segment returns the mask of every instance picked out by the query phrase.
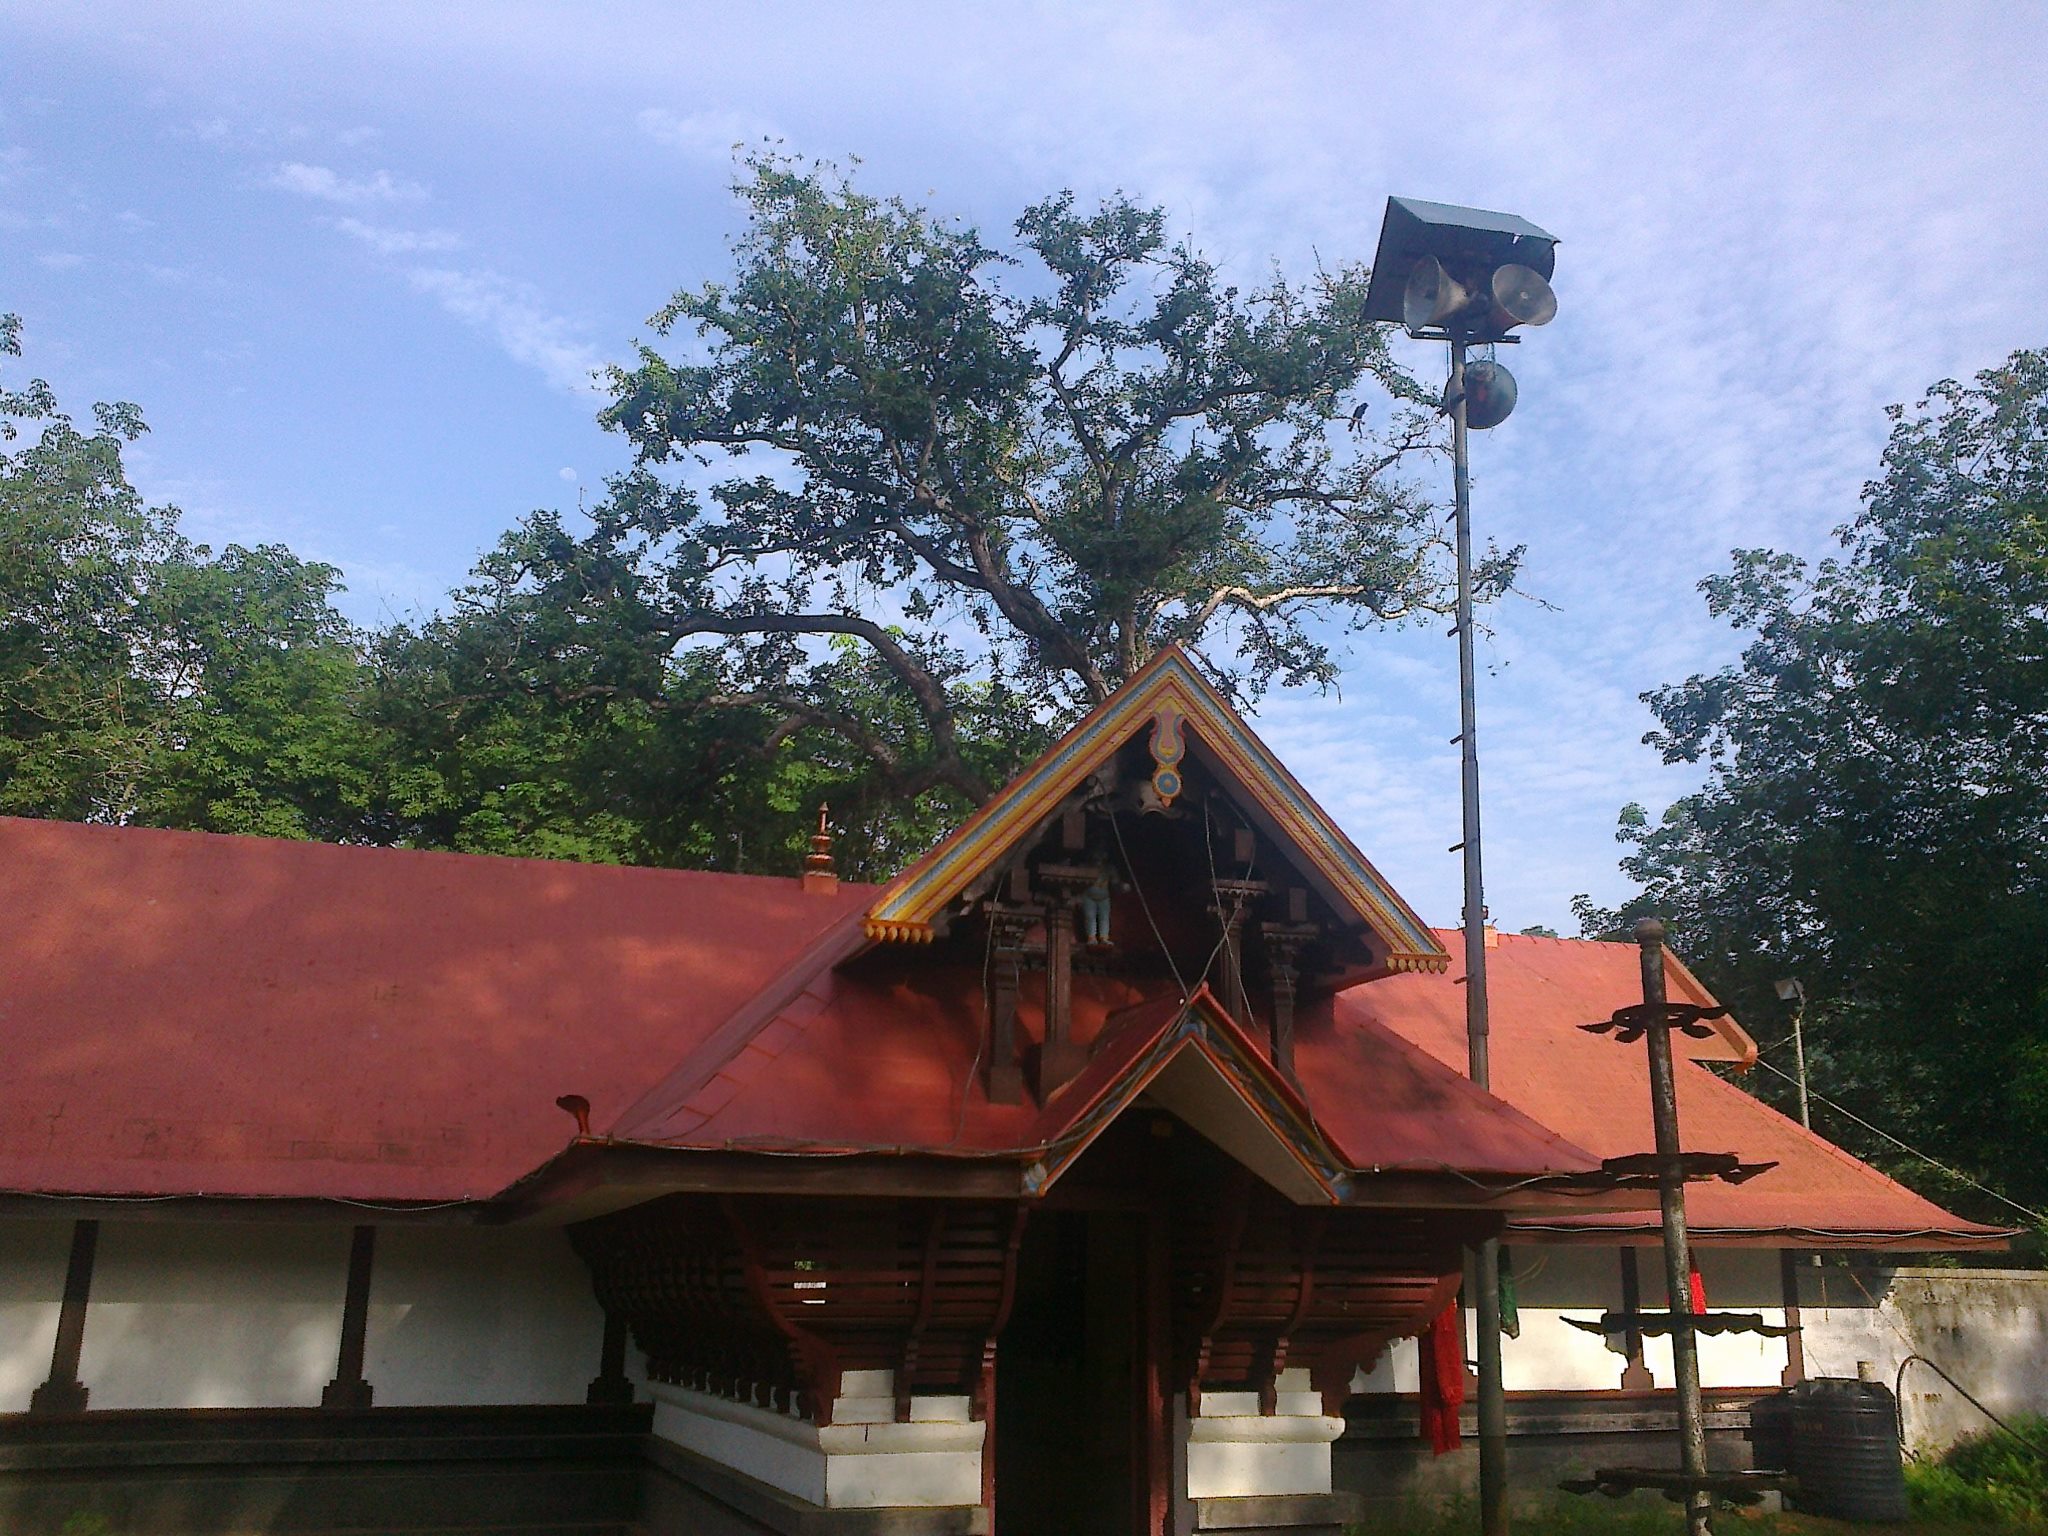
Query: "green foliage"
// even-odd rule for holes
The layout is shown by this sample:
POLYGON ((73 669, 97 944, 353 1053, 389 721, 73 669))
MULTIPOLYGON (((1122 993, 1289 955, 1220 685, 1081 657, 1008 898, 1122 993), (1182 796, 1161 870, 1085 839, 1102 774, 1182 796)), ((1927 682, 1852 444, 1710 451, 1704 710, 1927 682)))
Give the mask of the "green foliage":
MULTIPOLYGON (((0 811, 553 857, 789 872, 798 868, 820 803, 830 802, 841 872, 881 879, 910 860, 1166 643, 1188 643, 1246 698, 1275 681, 1330 683, 1345 632, 1445 607, 1449 586, 1440 520, 1404 468, 1441 444, 1432 397, 1392 362, 1355 265, 1238 290, 1167 229, 1163 212, 1116 197, 1091 210, 1062 193, 1023 211, 1009 251, 919 207, 862 193, 834 169, 764 156, 744 164, 738 189, 747 214, 725 279, 679 292, 653 322, 673 351, 644 349, 603 416, 636 453, 586 518, 534 512, 505 535, 436 618, 364 636, 335 614, 336 572, 273 547, 212 553, 182 538, 175 508, 148 506, 127 481, 120 450, 145 428, 134 406, 101 407, 91 432, 73 426, 40 380, 0 398, 0 811)), ((1511 580, 1518 551, 1485 557, 1480 587, 1491 596, 1511 580)), ((19 354, 19 321, 0 320, 0 352, 19 354)))
POLYGON ((1934 1459, 1909 1461, 1906 1470, 1908 1491, 1915 1517, 1961 1524, 2004 1525, 2018 1531, 2048 1531, 2048 1417, 2023 1413, 2010 1420, 2011 1432, 1995 1429, 1965 1439, 1934 1459))
MULTIPOLYGON (((1880 476, 1865 488, 1863 514, 1838 532, 1842 554, 1814 565, 1771 550, 1737 550, 1732 570, 1703 582, 1710 611, 1752 636, 1738 665, 1647 695, 1660 727, 1647 738, 1672 762, 1704 763, 1709 781, 1653 822, 1639 806, 1624 810, 1620 832, 1640 895, 1614 913, 1580 905, 1588 932, 1615 931, 1643 911, 1666 917, 1684 956, 1767 1039, 1783 1012, 1770 983, 1794 975, 1806 985, 1809 1070, 1822 1092, 2034 1206, 2048 1203, 2048 901, 2048 353, 2021 351, 1971 384, 1943 381, 1912 411, 1896 408, 1880 476)), ((1837 1117, 1828 1133, 1883 1162, 1894 1156, 1837 1117)), ((1899 1171, 1928 1188, 1926 1165, 1898 1162, 1899 1171)), ((1976 1203, 1980 1215, 2004 1220, 2010 1210, 1976 1203)), ((1970 1210, 1972 1195, 1935 1188, 1970 1210)))
MULTIPOLYGON (((363 682, 358 637, 330 606, 338 573, 277 548, 229 548, 217 556, 179 534, 176 508, 147 506, 127 480, 121 449, 147 429, 134 405, 96 406, 94 432, 79 429, 40 379, 21 391, 0 390, 0 441, 19 445, 0 452, 0 812, 303 837, 360 837, 375 794, 377 748, 357 719, 363 682)), ((0 316, 0 355, 19 356, 19 320, 0 316)))
MULTIPOLYGON (((1023 212, 1014 254, 920 208, 863 194, 831 169, 757 157, 738 188, 749 212, 729 280, 678 293, 653 324, 684 339, 678 358, 644 347, 636 368, 616 371, 606 421, 633 441, 639 468, 614 483, 589 540, 551 545, 544 565, 528 567, 537 591, 575 569, 604 568, 641 608, 642 665, 693 641, 715 651, 724 686, 744 703, 835 732, 905 799, 938 785, 978 798, 991 781, 965 741, 998 739, 990 768, 1013 767, 1021 711, 1045 726, 1063 725, 1173 639, 1203 647, 1232 685, 1254 693, 1272 680, 1329 682, 1336 673, 1328 633, 1440 606, 1445 589, 1431 509, 1397 469, 1433 439, 1424 393, 1388 357, 1382 328, 1363 319, 1364 271, 1345 267, 1298 288, 1277 277, 1249 293, 1225 285, 1190 246, 1168 242, 1163 213, 1116 198, 1088 213, 1063 193, 1023 212), (816 644, 818 636, 850 637, 866 651, 861 683, 903 699, 902 733, 870 740, 832 698, 843 657, 816 644), (1389 427, 1369 440, 1354 430, 1373 401, 1389 427)), ((1494 588, 1511 576, 1512 555, 1488 567, 1494 588)))

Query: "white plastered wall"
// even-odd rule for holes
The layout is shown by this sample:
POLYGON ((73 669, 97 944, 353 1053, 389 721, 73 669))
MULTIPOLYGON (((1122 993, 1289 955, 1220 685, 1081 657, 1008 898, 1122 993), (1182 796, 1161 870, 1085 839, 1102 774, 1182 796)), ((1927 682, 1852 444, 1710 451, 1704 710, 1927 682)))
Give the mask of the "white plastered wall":
POLYGON ((980 1504, 982 1496, 982 1455, 986 1425, 972 1420, 965 1396, 920 1396, 912 1398, 910 1422, 896 1423, 891 1370, 847 1371, 830 1426, 821 1426, 790 1414, 667 1384, 654 1384, 654 1434, 821 1508, 943 1507, 980 1504))
POLYGON ((0 1413, 26 1411, 33 1390, 48 1377, 60 1310, 72 1230, 70 1221, 0 1220, 0 1413))
POLYGON ((2001 1417, 2048 1410, 2048 1272, 2019 1270, 1801 1267, 1800 1276, 1807 1370, 1811 1376, 1854 1377, 1861 1363, 1869 1362, 1878 1380, 1901 1391, 1908 1446, 1922 1452, 1937 1450, 1964 1436, 1985 1432, 1991 1421, 1947 1380, 1925 1365, 1900 1366, 1917 1354, 1947 1372, 1962 1389, 2001 1417))
MULTIPOLYGON (((580 1403, 599 1368, 604 1319, 586 1270, 559 1229, 462 1227, 380 1227, 370 1296, 364 1372, 378 1406, 580 1403)), ((638 1372, 637 1352, 629 1350, 629 1374, 638 1372)))
POLYGON ((349 1252, 348 1228, 262 1223, 101 1222, 83 1336, 80 1372, 92 1409, 317 1406, 323 1384, 334 1375, 349 1252))
MULTIPOLYGON (((101 1221, 79 1367, 92 1410, 315 1406, 336 1370, 351 1237, 348 1224, 101 1221)), ((584 1268, 559 1230, 384 1226, 378 1230, 364 1366, 377 1406, 579 1403, 599 1370, 603 1322, 584 1268)), ((71 1239, 71 1221, 0 1221, 0 1412, 21 1412, 48 1374, 71 1239)), ((643 1361, 629 1348, 628 1375, 644 1381, 643 1361)))
MULTIPOLYGON (((1592 1319, 1621 1306, 1620 1251, 1610 1246, 1516 1244, 1511 1247, 1521 1336, 1502 1339, 1503 1383, 1509 1392, 1614 1390, 1618 1388, 1626 1357, 1600 1336, 1571 1326, 1566 1318, 1592 1319)), ((1711 1309, 1758 1313, 1771 1325, 1785 1322, 1776 1249, 1703 1248, 1695 1252, 1711 1309)), ((1778 1387, 1788 1358, 1785 1340, 1757 1335, 1733 1334, 1698 1340, 1702 1386, 1713 1388, 1778 1387)), ((1397 1340, 1370 1371, 1354 1376, 1353 1391, 1361 1393, 1415 1393, 1419 1388, 1416 1342, 1397 1340)), ((1660 1248, 1636 1249, 1642 1308, 1653 1311, 1666 1305, 1660 1248)), ((1658 1389, 1674 1386, 1669 1337, 1645 1339, 1645 1362, 1658 1389)), ((1466 1359, 1476 1358, 1476 1318, 1466 1311, 1466 1359)))
MULTIPOLYGON (((1785 1322, 1779 1254, 1775 1249, 1704 1247, 1695 1252, 1710 1310, 1760 1314, 1766 1324, 1781 1325, 1785 1322)), ((1708 1388, 1779 1387, 1788 1360, 1786 1340, 1751 1333, 1699 1337, 1698 1352, 1701 1385, 1708 1388)), ((1654 1309, 1666 1306, 1661 1249, 1650 1247, 1637 1250, 1644 1308, 1654 1309)), ((1658 1388, 1676 1385, 1669 1337, 1645 1339, 1644 1358, 1658 1388)))

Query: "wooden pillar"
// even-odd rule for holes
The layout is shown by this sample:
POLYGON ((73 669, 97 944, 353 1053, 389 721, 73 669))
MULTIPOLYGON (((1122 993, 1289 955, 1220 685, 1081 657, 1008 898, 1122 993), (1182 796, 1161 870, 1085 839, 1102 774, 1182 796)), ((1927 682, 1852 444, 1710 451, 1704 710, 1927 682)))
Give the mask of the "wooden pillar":
POLYGON ((1793 1249, 1780 1250, 1781 1298, 1785 1323, 1792 1331, 1786 1335, 1787 1363, 1781 1375, 1781 1384, 1789 1388, 1807 1380, 1802 1337, 1799 1274, 1801 1254, 1793 1249))
POLYGON ((372 1387, 363 1377, 369 1295, 374 1255, 376 1227, 362 1224, 353 1229, 336 1377, 323 1389, 321 1407, 333 1409, 368 1409, 372 1403, 372 1387))
POLYGON ((1040 880, 1052 892, 1045 906, 1045 1002, 1044 1035, 1040 1056, 1038 1090, 1041 1103, 1076 1075, 1086 1063, 1086 1052, 1072 1039, 1072 966, 1074 942, 1074 906, 1081 894, 1099 878, 1094 870, 1067 866, 1043 865, 1039 871, 1040 880))
POLYGON ((1172 1333, 1171 1195, 1162 1177, 1154 1176, 1151 1202, 1138 1221, 1142 1247, 1138 1326, 1142 1337, 1138 1364, 1140 1412, 1137 1426, 1139 1472, 1135 1512, 1146 1532, 1165 1536, 1170 1529, 1175 1491, 1171 1365, 1172 1333))
POLYGON ((1294 1056, 1294 1020, 1301 948, 1318 934, 1318 930, 1304 923, 1264 923, 1263 930, 1272 990, 1271 1048, 1273 1062, 1290 1080, 1296 1079, 1294 1056))
POLYGON ((616 1405, 631 1404, 635 1397, 633 1384, 624 1372, 629 1331, 623 1315, 608 1309, 604 1313, 600 1374, 587 1385, 586 1402, 593 1405, 616 1405))
MULTIPOLYGON (((1655 1383, 1645 1363, 1643 1335, 1639 1328, 1630 1328, 1625 1335, 1627 1359, 1619 1384, 1623 1391, 1651 1390, 1655 1383)), ((1641 1293, 1637 1251, 1633 1247, 1623 1246, 1620 1251, 1622 1311, 1636 1314, 1641 1311, 1641 1293)))
POLYGON ((88 1304, 97 1243, 98 1221, 78 1220, 74 1225, 50 1375, 32 1394, 28 1411, 33 1414, 82 1413, 87 1408, 88 1390, 80 1381, 79 1373, 85 1317, 88 1304))

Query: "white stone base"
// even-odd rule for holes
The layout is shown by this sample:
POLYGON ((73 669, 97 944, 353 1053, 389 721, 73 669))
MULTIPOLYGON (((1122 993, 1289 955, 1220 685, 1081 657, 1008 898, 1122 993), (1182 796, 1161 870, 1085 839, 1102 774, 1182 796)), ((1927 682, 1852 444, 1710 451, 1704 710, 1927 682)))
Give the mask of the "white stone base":
POLYGON ((979 1505, 982 1497, 982 1454, 986 1425, 970 1421, 966 1397, 913 1397, 911 1422, 895 1423, 892 1371, 847 1372, 831 1425, 822 1427, 794 1416, 676 1386, 653 1383, 654 1434, 795 1497, 828 1508, 935 1507, 979 1505))
POLYGON ((1188 1421, 1187 1496, 1197 1499, 1330 1493, 1331 1489, 1331 1445, 1344 1431, 1344 1419, 1323 1414, 1320 1395, 1310 1389, 1306 1369, 1289 1369, 1280 1375, 1276 1414, 1260 1414, 1256 1392, 1208 1392, 1201 1394, 1199 1415, 1188 1421))

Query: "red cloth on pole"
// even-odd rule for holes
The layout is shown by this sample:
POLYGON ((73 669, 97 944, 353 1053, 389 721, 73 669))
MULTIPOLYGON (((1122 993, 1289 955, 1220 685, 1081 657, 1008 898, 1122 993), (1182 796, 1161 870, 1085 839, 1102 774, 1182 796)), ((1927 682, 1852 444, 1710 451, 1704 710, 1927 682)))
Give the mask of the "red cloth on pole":
POLYGON ((1455 1298, 1425 1330, 1420 1339, 1421 1435, 1436 1455, 1457 1449, 1461 1442, 1460 1410, 1465 1398, 1466 1379, 1462 1310, 1455 1298))
POLYGON ((1689 1281, 1689 1299, 1691 1312, 1696 1315, 1703 1315, 1708 1311, 1703 1278, 1696 1263, 1690 1268, 1689 1281))

